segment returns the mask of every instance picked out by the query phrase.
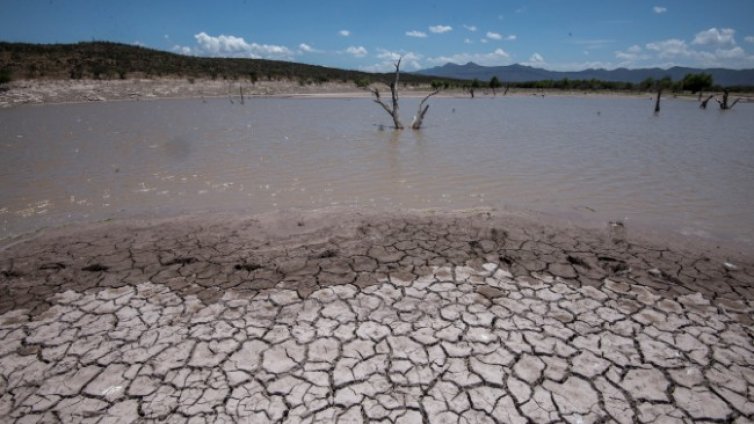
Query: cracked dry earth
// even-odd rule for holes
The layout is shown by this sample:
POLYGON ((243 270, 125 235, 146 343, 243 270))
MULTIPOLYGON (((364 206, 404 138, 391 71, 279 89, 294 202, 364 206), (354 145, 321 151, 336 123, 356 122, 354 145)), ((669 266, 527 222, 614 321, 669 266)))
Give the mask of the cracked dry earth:
POLYGON ((391 216, 325 220, 297 218, 274 223, 261 220, 164 222, 156 225, 106 224, 67 233, 43 235, 0 251, 0 422, 333 422, 436 423, 751 422, 754 417, 754 349, 752 335, 754 267, 742 260, 725 266, 721 258, 636 244, 615 233, 550 228, 481 214, 458 216, 391 216))

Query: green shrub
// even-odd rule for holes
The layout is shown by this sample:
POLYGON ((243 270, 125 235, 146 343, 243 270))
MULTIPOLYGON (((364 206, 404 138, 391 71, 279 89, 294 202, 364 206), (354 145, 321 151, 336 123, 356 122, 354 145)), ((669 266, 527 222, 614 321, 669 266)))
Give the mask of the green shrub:
POLYGON ((9 83, 12 79, 11 77, 11 73, 9 69, 0 69, 0 85, 9 83))

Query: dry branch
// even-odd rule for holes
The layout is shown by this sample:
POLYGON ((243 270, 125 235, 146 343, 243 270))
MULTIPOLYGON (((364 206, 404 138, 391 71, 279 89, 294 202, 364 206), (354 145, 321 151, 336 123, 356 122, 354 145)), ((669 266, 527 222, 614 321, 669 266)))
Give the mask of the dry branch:
POLYGON ((716 96, 712 95, 708 96, 705 100, 700 103, 700 108, 705 109, 706 109, 708 102, 716 96))
POLYGON ((385 111, 390 115, 393 120, 395 129, 404 129, 403 125, 400 120, 398 112, 399 111, 398 98, 398 86, 400 69, 400 65, 402 58, 399 58, 397 62, 394 65, 396 70, 394 80, 390 85, 392 101, 392 108, 383 102, 380 96, 379 90, 376 88, 371 88, 370 90, 375 97, 374 102, 382 106, 385 111))
POLYGON ((412 129, 417 130, 421 128, 423 121, 424 117, 429 109, 429 105, 424 106, 426 102, 430 97, 439 93, 439 89, 437 89, 426 96, 420 103, 418 108, 417 113, 413 120, 412 125, 412 129))

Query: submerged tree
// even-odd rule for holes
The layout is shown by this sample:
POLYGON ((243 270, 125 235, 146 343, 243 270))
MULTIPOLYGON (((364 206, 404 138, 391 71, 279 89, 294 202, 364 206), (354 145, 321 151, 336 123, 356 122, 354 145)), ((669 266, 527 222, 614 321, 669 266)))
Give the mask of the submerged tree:
POLYGON ((399 58, 397 62, 394 64, 395 72, 394 81, 389 86, 391 91, 392 103, 392 108, 383 102, 380 96, 379 90, 375 87, 370 88, 375 97, 374 102, 380 104, 386 112, 390 115, 393 120, 395 129, 404 129, 403 125, 400 120, 399 114, 398 91, 398 86, 400 71, 400 65, 402 58, 399 58))
POLYGON ((733 108, 740 100, 740 98, 737 98, 732 104, 728 104, 729 91, 728 89, 724 89, 722 98, 722 102, 716 98, 715 99, 718 103, 720 105, 720 109, 723 110, 729 110, 733 108))
MULTIPOLYGON (((379 90, 373 86, 370 90, 375 97, 374 102, 379 104, 391 117, 394 123, 394 128, 399 130, 404 128, 399 115, 399 107, 398 86, 400 74, 400 65, 402 58, 401 56, 394 64, 395 70, 394 79, 389 85, 391 92, 391 106, 382 101, 379 90)), ((416 115, 413 120, 411 128, 416 130, 420 129, 424 118, 429 108, 429 104, 425 106, 426 101, 432 96, 439 92, 439 88, 435 88, 435 90, 429 94, 421 101, 416 115)))
POLYGON ((660 101, 663 90, 672 87, 673 83, 671 77, 667 76, 655 82, 655 85, 657 89, 654 113, 660 113, 660 101))
POLYGON ((412 124, 412 129, 416 130, 420 129, 423 122, 424 117, 429 109, 429 105, 425 106, 425 102, 432 96, 439 93, 439 89, 435 89, 434 91, 429 94, 420 102, 417 113, 414 117, 412 124))

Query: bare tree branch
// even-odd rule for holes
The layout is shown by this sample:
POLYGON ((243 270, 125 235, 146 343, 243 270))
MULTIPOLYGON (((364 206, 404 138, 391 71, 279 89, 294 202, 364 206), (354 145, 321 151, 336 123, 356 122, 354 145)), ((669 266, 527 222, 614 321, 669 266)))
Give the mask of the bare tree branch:
POLYGON ((700 103, 700 108, 705 109, 706 109, 708 102, 712 99, 716 97, 714 95, 710 95, 709 97, 700 103))
POLYGON ((396 70, 394 80, 389 86, 390 86, 392 102, 392 108, 383 102, 378 89, 373 87, 370 90, 375 97, 374 102, 380 104, 386 112, 390 115, 393 120, 395 129, 402 129, 404 128, 399 118, 398 91, 398 85, 399 81, 401 57, 394 65, 396 70))
POLYGON ((436 90, 429 94, 425 97, 423 99, 420 103, 417 111, 417 115, 414 118, 412 124, 412 129, 416 130, 420 129, 423 122, 424 117, 429 109, 429 105, 425 105, 426 101, 432 96, 438 94, 440 90, 436 88, 436 90))

